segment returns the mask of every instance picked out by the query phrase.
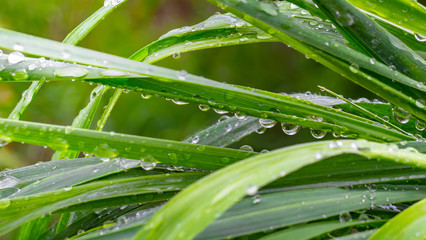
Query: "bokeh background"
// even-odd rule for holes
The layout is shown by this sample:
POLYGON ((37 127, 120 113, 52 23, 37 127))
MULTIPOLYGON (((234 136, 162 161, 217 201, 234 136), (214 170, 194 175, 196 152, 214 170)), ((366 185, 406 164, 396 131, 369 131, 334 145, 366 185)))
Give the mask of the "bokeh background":
MULTIPOLYGON (((320 93, 316 85, 322 85, 338 93, 350 98, 366 97, 372 99, 376 96, 337 74, 283 44, 277 43, 263 43, 211 49, 182 54, 179 59, 167 58, 156 64, 178 70, 184 69, 190 73, 203 76, 217 81, 249 86, 275 92, 293 93, 310 91, 314 93, 320 93)), ((130 0, 119 7, 79 44, 83 47, 121 56, 127 57, 140 48, 157 39, 163 34, 173 29, 188 25, 199 23, 220 10, 206 1, 194 0, 130 0)), ((144 101, 139 94, 131 92, 121 97, 105 129, 117 132, 175 140, 182 140, 199 130, 216 122, 220 116, 212 111, 201 112, 196 104, 178 106, 162 98, 155 97, 144 101)), ((62 41, 71 30, 103 5, 103 0, 46 0, 40 1, 18 0, 1 0, 0 15, 0 27, 54 40, 62 41)), ((23 116, 23 120, 64 125, 69 125, 88 100, 90 91, 95 87, 85 83, 73 82, 50 82, 45 84, 23 116)), ((13 143, 0 150, 0 168, 13 168, 51 159, 52 150, 41 147, 18 143, 13 143)), ((286 136, 278 125, 261 135, 254 134, 231 146, 237 148, 242 145, 249 144, 257 151, 264 149, 273 149, 297 143, 314 140, 307 129, 303 129, 295 136, 286 136)), ((0 117, 6 118, 30 83, 0 83, 0 117)), ((108 98, 104 98, 103 106, 107 103, 108 98)))

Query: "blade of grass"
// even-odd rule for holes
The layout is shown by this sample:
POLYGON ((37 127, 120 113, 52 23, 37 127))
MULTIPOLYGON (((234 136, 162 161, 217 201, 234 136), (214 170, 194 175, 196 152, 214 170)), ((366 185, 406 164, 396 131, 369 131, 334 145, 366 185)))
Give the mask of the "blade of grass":
POLYGON ((399 214, 394 218, 389 221, 376 232, 369 239, 373 240, 384 239, 390 239, 388 240, 397 239, 418 239, 422 237, 426 236, 425 221, 426 223, 426 199, 422 199, 424 200, 418 202, 411 206, 407 209, 399 214))
POLYGON ((191 144, 174 141, 157 139, 116 133, 101 132, 97 131, 52 125, 4 119, 0 119, 0 136, 9 138, 10 140, 50 147, 55 150, 70 150, 91 153, 103 158, 112 158, 119 157, 133 159, 142 159, 149 162, 157 161, 165 164, 192 167, 204 169, 217 169, 256 154, 252 152, 191 144))
MULTIPOLYGON (((107 84, 118 87, 142 91, 147 91, 144 89, 150 89, 166 97, 176 98, 177 95, 180 100, 212 105, 217 108, 223 108, 227 107, 232 111, 239 111, 263 118, 269 118, 284 122, 295 124, 302 124, 310 128, 341 132, 345 132, 344 128, 325 122, 327 121, 320 122, 309 119, 301 119, 300 117, 305 117, 315 115, 342 125, 350 129, 355 128, 357 129, 352 131, 367 138, 392 139, 396 140, 409 139, 409 137, 369 124, 362 118, 325 107, 318 106, 308 102, 281 95, 258 90, 252 90, 220 83, 187 74, 187 80, 178 80, 179 76, 174 76, 173 84, 153 80, 149 78, 128 79, 120 78, 108 79, 108 82, 100 81, 97 83, 107 84), (194 82, 189 83, 189 75, 194 82), (258 103, 263 101, 263 106, 258 103), (277 113, 278 110, 284 113, 277 113)), ((92 68, 93 72, 100 74, 98 69, 92 68)), ((106 70, 110 76, 115 74, 112 71, 106 70)), ((141 64, 143 63, 131 62, 134 64, 141 64)))
POLYGON ((331 95, 340 99, 353 106, 367 115, 381 123, 390 127, 398 131, 408 135, 411 135, 411 133, 407 132, 395 125, 387 121, 375 114, 367 110, 345 98, 340 96, 339 95, 324 87, 320 86, 318 86, 321 90, 325 91, 331 95))
MULTIPOLYGON (((353 81, 374 92, 389 101, 393 103, 401 106, 423 119, 426 119, 424 108, 425 106, 400 90, 395 89, 390 85, 383 82, 383 77, 393 79, 400 78, 402 74, 398 72, 390 70, 389 67, 378 62, 372 64, 370 58, 327 36, 318 35, 316 31, 302 27, 297 20, 276 11, 274 5, 265 2, 249 1, 246 3, 223 0, 208 0, 241 18, 267 32, 299 51, 318 61, 324 65, 334 70, 353 81), (263 9, 274 9, 273 15, 269 13, 263 9), (373 72, 381 75, 381 80, 377 79, 377 75, 372 74, 373 72), (351 65, 353 63, 357 64, 358 68, 351 65)), ((424 91, 423 86, 417 86, 418 82, 412 79, 406 81, 400 79, 414 89, 424 91)))
POLYGON ((417 81, 426 83, 425 77, 426 75, 426 61, 409 48, 401 41, 387 31, 377 23, 370 19, 349 3, 345 1, 334 1, 313 0, 332 20, 336 22, 345 33, 357 42, 371 54, 395 70, 397 70, 417 80, 417 81))
POLYGON ((424 17, 426 10, 424 6, 415 1, 406 0, 380 1, 369 0, 363 1, 349 0, 350 3, 372 15, 379 18, 383 19, 404 30, 412 33, 416 33, 421 35, 426 36, 426 21, 424 17), (407 16, 411 16, 408 18, 407 16))
POLYGON ((264 240, 270 240, 291 239, 310 239, 337 230, 344 228, 350 227, 365 226, 374 227, 381 226, 385 222, 381 220, 375 221, 374 220, 370 222, 350 221, 352 222, 340 222, 332 221, 315 223, 297 226, 270 234, 259 239, 264 240))
MULTIPOLYGON (((146 195, 145 202, 155 201, 156 197, 163 201, 162 193, 175 192, 185 187, 196 180, 205 175, 205 173, 181 173, 179 174, 165 174, 113 180, 96 182, 75 187, 71 189, 64 189, 27 196, 8 199, 8 198, 0 200, 0 205, 3 209, 0 213, 0 233, 3 234, 19 226, 25 222, 40 216, 40 215, 47 214, 59 209, 73 205, 77 203, 88 202, 100 199, 107 199, 122 196, 130 197, 136 195, 146 195)), ((141 199, 137 199, 142 203, 141 199)), ((125 202, 121 201, 121 205, 125 202)))
POLYGON ((176 236, 182 239, 190 239, 200 232, 212 221, 246 194, 254 195, 258 189, 282 176, 308 165, 326 158, 346 153, 353 153, 372 158, 395 161, 407 160, 405 164, 412 164, 422 168, 426 168, 426 155, 403 150, 397 150, 390 152, 388 145, 362 141, 342 141, 342 147, 330 149, 328 141, 323 142, 297 145, 257 156, 239 162, 209 175, 196 183, 183 190, 165 205, 147 224, 134 239, 168 239, 172 236, 176 236), (192 211, 185 211, 190 203, 192 211), (202 212, 202 218, 199 217, 202 212))

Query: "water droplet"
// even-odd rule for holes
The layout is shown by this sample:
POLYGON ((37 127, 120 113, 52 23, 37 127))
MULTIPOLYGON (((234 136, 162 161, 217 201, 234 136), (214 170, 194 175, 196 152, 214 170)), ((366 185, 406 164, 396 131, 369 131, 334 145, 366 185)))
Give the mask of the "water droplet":
POLYGON ((239 149, 243 151, 252 152, 254 151, 252 147, 249 145, 242 145, 239 149))
POLYGON ((152 96, 153 95, 147 94, 142 93, 141 96, 143 99, 150 99, 152 96))
POLYGON ((419 99, 415 101, 416 106, 420 108, 425 108, 425 104, 424 100, 420 99, 419 99))
POLYGON ((193 144, 197 144, 199 142, 200 138, 198 135, 196 135, 192 138, 191 143, 193 144))
POLYGON ((316 152, 314 156, 316 160, 318 160, 323 158, 322 154, 320 152, 316 152))
POLYGON ((375 64, 376 62, 377 61, 373 58, 369 58, 371 59, 369 60, 371 64, 375 64))
POLYGON ((178 72, 178 79, 181 80, 185 80, 188 74, 185 70, 182 70, 178 72))
POLYGON ((414 35, 416 40, 421 42, 425 42, 426 41, 426 37, 423 36, 419 34, 416 34, 414 35))
POLYGON ((360 213, 358 220, 361 222, 365 222, 369 220, 369 218, 367 214, 363 213, 361 215, 360 213))
POLYGON ((352 218, 350 213, 348 212, 344 212, 346 213, 340 213, 339 216, 339 221, 342 222, 348 222, 352 221, 352 218))
POLYGON ((83 77, 88 74, 88 71, 85 69, 80 67, 74 66, 70 66, 72 67, 67 67, 55 69, 55 74, 60 77, 71 77, 76 78, 83 77))
POLYGON ((256 204, 261 202, 261 200, 262 200, 260 195, 257 195, 253 197, 253 204, 256 204))
POLYGON ((24 51, 24 47, 19 43, 15 43, 13 46, 13 49, 16 51, 24 51))
POLYGON ((25 69, 19 69, 21 70, 16 70, 16 71, 12 73, 12 76, 15 81, 20 81, 25 80, 29 78, 29 76, 25 69))
POLYGON ((180 101, 181 100, 172 99, 171 101, 177 105, 184 105, 188 104, 188 102, 180 101))
POLYGON ((1 178, 0 179, 0 189, 10 188, 16 186, 18 183, 19 185, 20 180, 12 176, 5 176, 1 178))
POLYGON ((64 191, 68 191, 72 190, 72 186, 68 187, 66 187, 65 186, 64 191))
POLYGON ((95 148, 93 152, 96 156, 106 158, 111 158, 116 157, 118 153, 116 149, 114 149, 107 144, 106 143, 102 143, 95 148))
POLYGON ((180 52, 177 52, 173 54, 173 58, 176 59, 180 59, 181 55, 180 56, 180 52))
POLYGON ((239 112, 237 112, 233 115, 235 115, 235 117, 241 120, 242 120, 246 119, 247 115, 243 113, 239 112))
POLYGON ((284 133, 288 135, 293 135, 298 134, 296 133, 300 130, 301 126, 299 125, 292 124, 286 123, 282 123, 281 126, 284 133))
POLYGON ((323 130, 315 129, 310 129, 311 134, 314 138, 319 139, 320 139, 324 138, 327 132, 323 130))
POLYGON ((267 129, 264 127, 262 127, 260 128, 255 131, 257 134, 261 134, 265 133, 267 129))
POLYGON ((156 167, 157 163, 158 162, 145 162, 143 159, 140 163, 141 168, 147 171, 153 170, 156 167))
POLYGON ((213 109, 216 113, 220 114, 224 114, 228 113, 228 111, 220 109, 213 108, 215 109, 213 109))
POLYGON ((403 109, 399 107, 395 106, 392 110, 394 118, 399 122, 403 124, 407 123, 409 120, 411 116, 411 114, 403 109))
POLYGON ((259 120, 260 125, 266 128, 271 128, 275 126, 276 122, 277 121, 269 119, 261 118, 259 120))
POLYGON ((22 53, 18 52, 13 52, 8 55, 8 62, 11 64, 15 64, 21 62, 25 60, 25 57, 22 53))
POLYGON ((424 131, 426 127, 426 126, 425 122, 421 122, 423 121, 417 119, 415 123, 415 125, 416 129, 420 131, 424 131))
POLYGON ((246 194, 250 196, 251 196, 255 195, 258 191, 259 187, 256 185, 252 185, 254 186, 247 187, 246 190, 246 194))
POLYGON ((208 111, 210 108, 210 106, 205 104, 199 104, 199 109, 202 111, 208 111))

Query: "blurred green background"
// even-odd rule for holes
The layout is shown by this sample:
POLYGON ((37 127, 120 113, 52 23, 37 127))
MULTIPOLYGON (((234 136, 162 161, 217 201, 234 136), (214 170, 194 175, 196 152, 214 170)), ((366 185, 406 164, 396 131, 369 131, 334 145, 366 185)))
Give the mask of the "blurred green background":
MULTIPOLYGON (((338 93, 350 98, 366 97, 371 99, 375 96, 344 78, 283 44, 275 43, 262 43, 212 49, 182 54, 179 59, 170 58, 160 61, 158 65, 178 70, 184 69, 193 74, 204 76, 217 81, 249 86, 275 92, 284 92, 289 93, 310 91, 314 93, 320 93, 316 85, 322 85, 338 93)), ((140 48, 157 39, 163 34, 175 28, 195 24, 206 19, 220 10, 206 1, 194 0, 129 0, 125 4, 118 8, 78 45, 83 47, 121 56, 127 57, 140 48)), ((216 122, 220 116, 212 111, 202 113, 196 104, 178 106, 162 98, 155 97, 144 101, 139 94, 131 92, 121 97, 107 125, 105 130, 166 139, 181 140, 199 130, 216 122)), ((0 11, 0 27, 55 40, 62 41, 72 29, 103 5, 103 0, 47 0, 39 1, 17 0, 2 0, 0 11)), ((41 90, 24 115, 22 120, 65 125, 69 125, 82 107, 87 103, 90 91, 95 87, 85 83, 73 82, 48 82, 41 90)), ((13 143, 0 150, 0 168, 13 168, 51 159, 52 150, 41 147, 18 143, 13 143)), ((249 144, 257 151, 264 149, 272 149, 301 142, 314 140, 307 129, 303 129, 295 136, 285 136, 278 124, 263 135, 254 134, 231 146, 237 148, 242 145, 249 144)), ((30 83, 0 83, 0 117, 6 118, 20 98, 22 92, 28 87, 30 83)), ((104 98, 104 106, 109 98, 104 98)))

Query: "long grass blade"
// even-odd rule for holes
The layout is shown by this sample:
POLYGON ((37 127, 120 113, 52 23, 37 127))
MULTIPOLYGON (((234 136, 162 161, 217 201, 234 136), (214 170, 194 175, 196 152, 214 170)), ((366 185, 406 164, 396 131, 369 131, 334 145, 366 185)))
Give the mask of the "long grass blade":
POLYGON ((205 228, 211 222, 245 195, 254 195, 262 187, 276 179, 303 167, 326 158, 346 153, 353 153, 372 158, 385 159, 395 161, 406 160, 406 164, 411 164, 426 169, 426 155, 415 153, 405 150, 397 150, 390 152, 388 145, 361 141, 343 141, 341 147, 329 149, 330 142, 323 142, 297 145, 247 159, 211 174, 195 184, 188 187, 167 203, 147 224, 138 234, 135 239, 168 239, 172 236, 177 236, 181 239, 191 239, 205 228), (185 211, 189 205, 192 211, 185 211), (203 213, 201 219, 199 213, 203 213))
MULTIPOLYGON (((234 14, 257 27, 269 33, 299 51, 316 60, 353 81, 374 92, 389 101, 406 109, 424 120, 425 105, 421 103, 421 93, 416 94, 418 99, 413 99, 412 92, 406 93, 399 88, 397 89, 383 82, 383 77, 388 78, 387 82, 393 79, 398 75, 404 78, 402 74, 396 71, 392 71, 387 65, 376 62, 371 63, 371 59, 367 56, 354 50, 347 46, 327 36, 319 35, 317 31, 304 27, 295 19, 280 13, 277 9, 276 5, 272 3, 253 1, 247 1, 247 3, 223 0, 209 0, 213 3, 234 14), (380 78, 371 72, 379 74, 380 78)), ((423 86, 419 82, 412 79, 401 80, 395 80, 409 85, 414 89, 424 91, 423 86)), ((279 2, 276 4, 279 6, 283 3, 279 2)))
POLYGON ((392 219, 376 232, 374 234, 370 239, 374 240, 383 239, 390 239, 388 240, 397 239, 419 239, 419 237, 426 236, 426 230, 424 224, 426 221, 426 199, 424 199, 413 205, 392 219))

